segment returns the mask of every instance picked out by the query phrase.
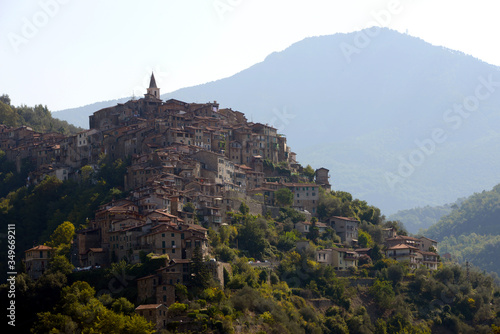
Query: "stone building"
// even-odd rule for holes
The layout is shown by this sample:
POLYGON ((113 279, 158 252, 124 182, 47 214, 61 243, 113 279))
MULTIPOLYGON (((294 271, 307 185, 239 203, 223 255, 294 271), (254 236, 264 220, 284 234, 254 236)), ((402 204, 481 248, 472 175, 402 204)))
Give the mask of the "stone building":
POLYGON ((43 245, 39 245, 25 251, 25 258, 24 260, 26 268, 26 271, 30 278, 35 280, 42 276, 44 272, 48 269, 48 265, 53 255, 54 251, 51 247, 43 245))

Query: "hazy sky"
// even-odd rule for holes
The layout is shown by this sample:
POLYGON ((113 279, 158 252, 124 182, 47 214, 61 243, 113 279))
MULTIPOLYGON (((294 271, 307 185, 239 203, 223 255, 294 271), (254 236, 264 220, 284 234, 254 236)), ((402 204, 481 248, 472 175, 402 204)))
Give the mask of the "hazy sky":
POLYGON ((144 94, 152 69, 162 93, 230 76, 264 59, 269 53, 282 50, 305 37, 355 31, 373 25, 384 26, 419 37, 430 43, 462 51, 495 65, 500 65, 500 49, 498 45, 500 26, 496 1, 425 0, 393 1, 380 0, 332 1, 311 0, 307 1, 281 0, 153 0, 142 1, 122 0, 118 1, 74 0, 1 0, 0 7, 0 71, 0 94, 9 94, 13 104, 45 104, 53 111, 127 96, 144 94))

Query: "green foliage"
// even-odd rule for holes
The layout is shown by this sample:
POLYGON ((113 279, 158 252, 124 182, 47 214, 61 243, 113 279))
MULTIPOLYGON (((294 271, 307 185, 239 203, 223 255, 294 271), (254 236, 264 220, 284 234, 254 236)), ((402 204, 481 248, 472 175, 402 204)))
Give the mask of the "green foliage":
POLYGON ((248 214, 250 210, 248 206, 249 205, 245 205, 247 204, 243 202, 240 204, 239 211, 244 215, 248 214))
POLYGON ((315 173, 315 170, 309 165, 307 165, 303 170, 302 172, 309 180, 311 183, 314 179, 315 173))
POLYGON ((358 242, 360 247, 364 248, 368 248, 373 246, 373 241, 370 235, 367 233, 361 230, 358 230, 358 242))
POLYGON ((46 106, 38 105, 30 107, 24 105, 17 107, 10 105, 10 100, 9 96, 4 94, 0 100, 0 124, 4 124, 13 127, 18 127, 22 125, 30 127, 35 131, 44 133, 51 132, 58 132, 64 134, 74 134, 84 130, 74 126, 65 121, 57 119, 52 117, 51 113, 46 106))
POLYGON ((426 229, 435 224, 443 217, 451 213, 453 207, 460 204, 462 200, 458 200, 455 204, 448 204, 437 206, 431 206, 419 207, 411 209, 403 210, 397 212, 393 214, 388 217, 389 220, 401 221, 410 233, 417 233, 421 229, 426 229))
POLYGON ((58 253, 62 253, 63 254, 68 255, 69 250, 72 241, 75 234, 75 228, 73 224, 69 221, 65 221, 54 230, 50 237, 50 241, 45 244, 51 247, 57 249, 58 253))
POLYGON ((474 194, 462 202, 460 206, 453 209, 451 213, 442 218, 437 224, 424 231, 425 235, 433 239, 440 241, 446 236, 453 236, 457 237, 463 234, 467 235, 473 232, 482 235, 498 235, 499 233, 497 221, 500 214, 500 184, 495 186, 492 190, 474 194))
POLYGON ((196 209, 195 205, 191 202, 186 203, 183 207, 183 211, 185 212, 192 213, 196 213, 196 209))
POLYGON ((395 293, 392 286, 390 282, 377 279, 374 283, 372 287, 370 288, 370 292, 373 296, 378 305, 382 308, 386 309, 390 308, 395 296, 395 293))
POLYGON ((276 202, 276 204, 281 207, 288 207, 292 205, 293 203, 293 194, 291 190, 287 188, 282 188, 274 192, 274 194, 276 202))
POLYGON ((489 272, 494 272, 500 276, 500 259, 497 255, 500 253, 500 235, 479 235, 475 233, 467 234, 463 234, 457 237, 452 236, 444 238, 439 244, 439 250, 440 254, 450 253, 454 259, 460 263, 465 263, 466 260, 478 267, 489 272))
POLYGON ((226 262, 230 262, 232 261, 236 258, 236 254, 235 250, 230 247, 226 245, 221 245, 216 248, 215 247, 214 253, 216 257, 219 261, 226 262))
MULTIPOLYGON (((114 182, 121 178, 123 184, 123 174, 126 169, 124 162, 118 164, 117 170, 112 168, 113 164, 95 174, 95 178, 101 180, 101 182, 76 183, 72 181, 61 181, 54 177, 48 177, 35 186, 27 188, 23 186, 25 178, 18 183, 17 178, 28 174, 30 164, 24 163, 20 174, 15 174, 8 182, 2 179, 2 168, 9 164, 4 161, 0 151, 0 194, 9 194, 5 197, 0 199, 0 221, 5 224, 16 224, 16 231, 19 236, 16 241, 16 250, 25 250, 30 248, 35 244, 42 244, 48 240, 57 227, 66 221, 71 221, 78 228, 86 227, 88 219, 92 219, 99 206, 111 200, 117 194, 116 189, 112 190, 114 182), (111 175, 113 179, 106 179, 111 175)), ((0 267, 1 271, 0 278, 5 279, 7 261, 0 261, 0 267)), ((63 254, 69 255, 69 243, 65 243, 61 250, 63 254)), ((7 247, 0 249, 0 256, 6 256, 7 247)), ((16 256, 20 257, 21 253, 16 256)))
POLYGON ((352 196, 350 193, 342 191, 331 191, 329 194, 320 188, 318 207, 318 216, 320 220, 332 217, 333 216, 354 217, 361 221, 365 221, 371 224, 379 224, 382 220, 380 209, 373 206, 368 205, 367 202, 357 199, 352 200, 352 196))
POLYGON ((194 250, 193 253, 191 268, 191 275, 192 273, 191 281, 192 285, 197 289, 201 289, 202 290, 208 287, 210 282, 210 275, 207 267, 203 259, 201 248, 197 246, 194 250))
POLYGON ((99 299, 95 297, 95 291, 87 282, 76 282, 69 286, 63 288, 61 299, 56 307, 50 312, 44 312, 38 313, 38 321, 35 322, 31 332, 35 333, 46 333, 65 332, 68 330, 75 332, 95 333, 99 332, 112 333, 137 333, 150 334, 154 332, 154 325, 148 322, 143 318, 135 314, 130 316, 125 314, 132 312, 133 304, 123 299, 118 299, 111 304, 112 309, 108 309, 99 299))
POLYGON ((246 219, 242 225, 238 230, 238 242, 240 249, 245 250, 249 256, 254 258, 263 259, 270 254, 270 243, 268 239, 268 235, 270 232, 270 228, 267 221, 261 217, 256 219, 246 219))
POLYGON ((74 267, 69 261, 65 255, 54 255, 49 264, 49 268, 48 273, 51 273, 60 272, 63 274, 67 275, 71 273, 73 271, 74 267))
POLYGON ((168 311, 169 316, 174 317, 182 314, 188 310, 188 304, 178 303, 177 302, 169 306, 168 311))
POLYGON ((498 223, 498 217, 500 214, 500 184, 489 191, 484 191, 473 195, 464 200, 459 206, 455 205, 450 213, 442 218, 439 222, 423 232, 425 236, 440 241, 439 249, 440 255, 449 252, 454 259, 462 263, 466 260, 484 270, 493 271, 500 275, 500 259, 497 255, 500 248, 500 231, 498 223))
POLYGON ((285 222, 289 220, 294 224, 301 222, 306 220, 306 216, 302 213, 292 208, 280 208, 280 215, 278 219, 277 220, 281 222, 285 222))

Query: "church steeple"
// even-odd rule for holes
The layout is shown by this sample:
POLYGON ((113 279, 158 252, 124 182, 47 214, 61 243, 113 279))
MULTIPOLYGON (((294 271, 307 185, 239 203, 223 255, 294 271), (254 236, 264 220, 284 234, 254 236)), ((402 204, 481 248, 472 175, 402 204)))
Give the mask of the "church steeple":
POLYGON ((158 99, 160 99, 160 89, 157 87, 154 75, 154 73, 152 73, 150 81, 150 85, 148 89, 147 90, 147 94, 145 95, 150 95, 158 99))
POLYGON ((154 73, 152 73, 150 81, 150 85, 149 88, 157 88, 155 80, 154 73))

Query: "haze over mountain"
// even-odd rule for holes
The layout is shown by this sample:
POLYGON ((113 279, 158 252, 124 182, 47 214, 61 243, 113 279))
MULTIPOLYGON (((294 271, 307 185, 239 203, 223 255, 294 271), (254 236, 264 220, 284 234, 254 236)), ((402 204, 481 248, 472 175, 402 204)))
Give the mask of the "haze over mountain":
MULTIPOLYGON (((289 144, 298 155, 299 162, 318 168, 322 166, 330 169, 332 189, 344 190, 381 208, 384 214, 391 214, 398 210, 428 205, 439 205, 452 202, 457 198, 492 187, 500 181, 497 173, 500 157, 497 153, 500 146, 500 83, 499 68, 457 51, 431 45, 422 40, 387 29, 380 29, 379 34, 370 38, 366 31, 309 38, 294 44, 284 51, 271 54, 263 61, 231 77, 162 95, 163 99, 173 98, 190 102, 220 101, 221 107, 229 107, 244 112, 251 121, 272 124, 287 136, 289 144)), ((58 112, 53 115, 87 128, 88 114, 106 106, 113 105, 118 101, 110 101, 79 108, 58 112)))

